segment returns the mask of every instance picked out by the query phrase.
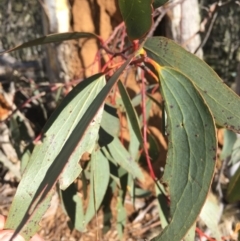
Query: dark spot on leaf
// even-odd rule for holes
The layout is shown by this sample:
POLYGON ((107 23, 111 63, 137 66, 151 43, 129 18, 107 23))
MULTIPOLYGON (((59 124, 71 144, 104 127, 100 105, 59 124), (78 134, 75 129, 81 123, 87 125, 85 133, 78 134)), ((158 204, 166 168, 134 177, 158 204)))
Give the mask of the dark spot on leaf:
POLYGON ((170 105, 170 108, 173 108, 173 105, 170 105))
POLYGON ((231 116, 226 118, 229 119, 229 120, 234 118, 231 116))
POLYGON ((214 156, 213 158, 214 162, 216 160, 216 156, 214 156))
POLYGON ((225 110, 222 110, 222 114, 224 111, 225 110))
POLYGON ((228 102, 228 105, 230 105, 230 102, 228 102))
POLYGON ((182 123, 179 125, 182 127, 184 127, 184 124, 182 123))
POLYGON ((203 125, 206 127, 209 125, 207 124, 203 125))
POLYGON ((199 137, 199 134, 195 134, 195 137, 199 137))
POLYGON ((177 128, 181 126, 179 125, 176 126, 177 128))
POLYGON ((206 94, 207 94, 207 91, 206 90, 202 91, 206 94))

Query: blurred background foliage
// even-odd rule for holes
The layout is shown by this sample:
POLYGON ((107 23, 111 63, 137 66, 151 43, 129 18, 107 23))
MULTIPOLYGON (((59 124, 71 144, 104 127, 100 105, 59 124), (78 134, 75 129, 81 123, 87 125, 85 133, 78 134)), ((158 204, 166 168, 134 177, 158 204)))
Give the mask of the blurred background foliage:
MULTIPOLYGON (((203 49, 204 51, 204 58, 207 63, 217 72, 224 81, 229 84, 234 82, 236 77, 237 66, 240 61, 240 4, 239 0, 237 6, 236 1, 229 0, 231 1, 225 1, 226 4, 217 8, 213 14, 216 14, 216 17, 213 26, 206 44, 203 49)), ((217 2, 213 0, 202 0, 200 3, 202 19, 208 15, 208 8, 209 4, 213 4, 217 2)), ((204 34, 206 33, 202 34, 202 38, 206 35, 204 34)))
MULTIPOLYGON (((1 0, 0 3, 0 48, 5 49, 5 50, 27 41, 31 39, 37 38, 43 35, 42 14, 40 1, 36 0, 31 0, 27 1, 21 0, 1 0)), ((22 49, 19 51, 12 52, 11 55, 15 57, 19 60, 26 61, 41 59, 43 58, 43 46, 34 46, 36 47, 22 49)))

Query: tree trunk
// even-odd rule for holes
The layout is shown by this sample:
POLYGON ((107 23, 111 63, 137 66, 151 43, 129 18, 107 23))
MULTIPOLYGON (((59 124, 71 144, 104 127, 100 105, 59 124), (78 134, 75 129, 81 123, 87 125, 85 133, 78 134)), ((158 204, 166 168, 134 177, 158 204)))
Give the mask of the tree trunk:
MULTIPOLYGON (((68 82, 74 78, 79 77, 80 73, 80 61, 78 55, 78 51, 77 42, 74 40, 72 40, 46 46, 46 65, 48 77, 50 82, 68 82)), ((68 0, 45 0, 43 7, 43 19, 44 33, 45 35, 53 33, 57 33, 68 32, 71 30, 70 21, 71 23, 71 8, 68 0)))
MULTIPOLYGON (((199 5, 198 0, 184 0, 180 2, 178 1, 180 0, 174 0, 173 3, 177 5, 169 11, 168 15, 170 16, 169 21, 170 19, 171 36, 174 40, 180 44, 192 53, 194 53, 196 49, 197 49, 201 42, 200 36, 199 34, 200 24, 200 20, 199 5)), ((196 55, 201 58, 202 58, 203 54, 201 47, 197 52, 196 55)))

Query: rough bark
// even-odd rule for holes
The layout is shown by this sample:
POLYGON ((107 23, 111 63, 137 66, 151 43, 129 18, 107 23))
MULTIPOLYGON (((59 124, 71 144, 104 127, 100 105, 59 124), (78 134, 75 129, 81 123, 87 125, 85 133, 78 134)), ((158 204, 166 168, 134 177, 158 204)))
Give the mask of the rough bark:
MULTIPOLYGON (((121 21, 121 16, 117 6, 117 0, 74 0, 72 9, 73 19, 73 30, 78 31, 93 32, 99 35, 105 40, 108 38, 112 31, 121 21)), ((93 39, 89 40, 80 40, 79 42, 80 52, 81 66, 85 71, 84 75, 89 76, 97 72, 98 72, 98 63, 93 63, 95 59, 98 48, 98 43, 93 39)))

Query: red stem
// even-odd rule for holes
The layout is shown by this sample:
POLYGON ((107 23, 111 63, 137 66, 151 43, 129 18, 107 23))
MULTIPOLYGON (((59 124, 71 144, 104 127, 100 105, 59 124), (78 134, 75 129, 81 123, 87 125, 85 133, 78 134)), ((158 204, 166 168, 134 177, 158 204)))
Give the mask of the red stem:
POLYGON ((147 126, 146 109, 146 90, 144 80, 145 80, 144 71, 142 71, 142 87, 141 91, 142 97, 142 107, 143 125, 143 147, 144 151, 148 166, 150 172, 150 176, 155 180, 156 180, 156 178, 151 162, 150 157, 148 152, 147 143, 147 126))

